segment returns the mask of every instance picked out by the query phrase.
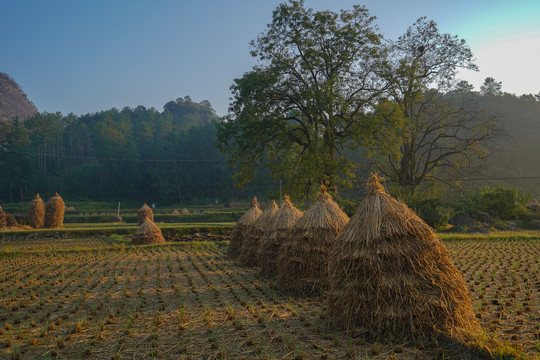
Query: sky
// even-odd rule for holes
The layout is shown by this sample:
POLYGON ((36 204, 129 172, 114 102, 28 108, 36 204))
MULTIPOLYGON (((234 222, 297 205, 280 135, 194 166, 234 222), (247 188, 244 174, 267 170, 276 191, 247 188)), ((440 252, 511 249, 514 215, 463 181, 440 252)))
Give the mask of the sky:
MULTIPOLYGON (((116 108, 144 106, 162 110, 164 104, 179 97, 189 96, 196 102, 208 99, 219 115, 226 115, 231 95, 230 87, 234 80, 253 68, 256 60, 249 55, 249 44, 271 22, 272 12, 283 0, 46 0, 0 0, 0 71, 8 74, 19 84, 40 112, 74 113, 78 115, 116 108)), ((502 82, 502 91, 517 94, 540 93, 540 0, 455 0, 449 1, 427 0, 367 0, 363 2, 348 0, 305 0, 305 6, 317 10, 351 9, 354 4, 365 5, 374 16, 381 32, 386 38, 396 39, 421 16, 437 22, 440 31, 466 39, 481 71, 460 73, 460 78, 469 81, 477 91, 487 76, 502 82)))

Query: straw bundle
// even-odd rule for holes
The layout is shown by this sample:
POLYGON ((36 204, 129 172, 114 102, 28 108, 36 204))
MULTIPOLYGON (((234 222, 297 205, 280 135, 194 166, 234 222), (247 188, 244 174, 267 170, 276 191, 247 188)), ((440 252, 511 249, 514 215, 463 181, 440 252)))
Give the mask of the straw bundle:
POLYGON ((28 215, 28 225, 36 229, 43 228, 45 220, 45 207, 43 201, 37 193, 36 196, 31 202, 29 206, 28 215))
POLYGON ((147 219, 153 222, 154 218, 152 209, 145 204, 137 211, 138 221, 139 225, 142 225, 147 219))
POLYGON ((262 212, 259 207, 256 196, 253 199, 252 206, 245 214, 241 216, 231 233, 229 245, 227 252, 227 256, 231 258, 236 258, 240 254, 240 250, 242 245, 245 234, 250 231, 254 222, 261 216, 262 212))
POLYGON ((349 218, 333 200, 326 191, 326 187, 322 186, 320 195, 316 203, 311 206, 287 234, 279 251, 279 255, 277 260, 278 282, 282 287, 294 294, 307 296, 312 295, 318 295, 328 287, 328 269, 329 253, 335 245, 336 237, 348 222, 349 218))
POLYGON ((526 206, 529 210, 536 211, 540 211, 540 202, 536 199, 534 199, 530 201, 526 206))
POLYGON ((65 205, 63 200, 58 193, 54 193, 56 194, 47 202, 45 212, 45 228, 61 228, 63 225, 64 213, 65 205))
POLYGON ((149 244, 158 243, 164 243, 165 240, 160 229, 154 222, 149 219, 147 219, 135 232, 132 238, 131 243, 137 245, 149 244))
POLYGON ((6 227, 6 214, 3 210, 1 206, 0 207, 0 229, 6 227))
POLYGON ((253 224, 251 229, 246 234, 241 245, 240 252, 238 260, 241 265, 250 266, 254 266, 258 265, 258 252, 260 244, 263 240, 265 229, 267 229, 273 217, 279 209, 275 201, 273 199, 269 206, 253 224))
POLYGON ((175 215, 180 215, 180 212, 176 209, 170 214, 175 215))
POLYGON ((476 328, 478 324, 473 313, 469 293, 460 273, 453 265, 447 250, 430 227, 405 205, 396 200, 385 192, 376 175, 372 175, 367 186, 368 194, 349 223, 337 238, 336 245, 331 253, 329 268, 328 318, 336 323, 347 327, 354 326, 373 336, 399 339, 420 337, 428 333, 442 331, 451 334, 459 333, 461 329, 476 328))
POLYGON ((185 208, 181 211, 181 215, 190 215, 190 213, 188 209, 186 208, 185 208))
POLYGON ((15 218, 11 215, 7 213, 5 213, 6 225, 6 227, 18 227, 19 225, 19 224, 15 218))
POLYGON ((280 247, 285 237, 286 232, 290 228, 302 217, 303 213, 295 207, 293 205, 290 201, 289 197, 285 195, 285 200, 277 212, 272 219, 264 236, 265 240, 261 241, 258 252, 259 263, 262 275, 271 277, 277 274, 277 259, 280 247))

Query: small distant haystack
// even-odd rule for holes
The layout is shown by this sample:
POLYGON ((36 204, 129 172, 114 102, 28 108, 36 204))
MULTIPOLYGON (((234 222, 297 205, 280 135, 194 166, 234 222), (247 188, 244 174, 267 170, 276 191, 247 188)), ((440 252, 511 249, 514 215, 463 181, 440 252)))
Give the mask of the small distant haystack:
POLYGON ((230 258, 235 258, 239 255, 243 240, 247 232, 251 230, 253 224, 262 214, 256 197, 253 198, 252 206, 245 214, 241 216, 231 233, 230 238, 229 246, 227 252, 227 256, 230 258))
POLYGON ((38 229, 43 227, 45 222, 45 208, 44 203, 38 193, 29 205, 28 216, 28 225, 33 228, 38 229))
POLYGON ((475 329, 478 325, 472 310, 470 295, 459 271, 454 267, 448 251, 431 228, 404 204, 396 200, 385 192, 376 175, 372 175, 367 185, 368 195, 359 206, 356 213, 338 237, 330 258, 329 268, 328 319, 345 327, 354 327, 374 337, 404 339, 422 337, 430 333, 444 332, 456 336, 463 329, 475 329))
POLYGON ((303 213, 295 207, 290 201, 289 196, 285 196, 285 200, 273 218, 264 234, 264 240, 260 243, 258 252, 259 264, 262 275, 270 277, 277 275, 277 259, 280 247, 285 239, 287 231, 302 217, 303 213))
POLYGON ((188 209, 186 208, 185 208, 181 211, 181 215, 190 215, 190 213, 188 209))
POLYGON ((6 214, 3 210, 1 206, 0 207, 0 229, 6 227, 6 214))
POLYGON ((6 225, 6 227, 18 227, 19 225, 19 224, 16 219, 16 218, 11 215, 7 213, 5 213, 6 225))
POLYGON ((251 229, 244 238, 240 250, 240 255, 238 256, 238 260, 241 265, 248 266, 258 266, 258 252, 261 241, 265 241, 267 239, 263 239, 265 231, 269 226, 272 219, 279 209, 275 201, 273 199, 267 209, 263 211, 262 215, 254 222, 251 229))
POLYGON ((137 212, 138 220, 139 225, 142 225, 147 219, 153 222, 154 220, 153 212, 151 208, 145 203, 137 212))
POLYGON ((527 207, 528 209, 536 212, 540 212, 540 203, 537 199, 533 199, 526 205, 526 209, 527 207))
POLYGON ((133 235, 131 243, 137 245, 149 244, 158 243, 164 243, 165 240, 160 229, 154 222, 147 218, 144 223, 137 229, 133 235))
POLYGON ((180 212, 176 209, 170 214, 175 215, 180 215, 180 212))
POLYGON ((311 206, 287 234, 280 249, 277 261, 278 283, 285 289, 294 294, 306 296, 319 294, 328 287, 328 269, 329 253, 334 247, 338 235, 350 219, 333 200, 327 192, 326 187, 322 186, 320 195, 316 203, 311 206))
POLYGON ((54 193, 56 194, 47 202, 45 212, 45 228, 60 228, 63 226, 64 214, 65 205, 63 200, 58 193, 54 193))

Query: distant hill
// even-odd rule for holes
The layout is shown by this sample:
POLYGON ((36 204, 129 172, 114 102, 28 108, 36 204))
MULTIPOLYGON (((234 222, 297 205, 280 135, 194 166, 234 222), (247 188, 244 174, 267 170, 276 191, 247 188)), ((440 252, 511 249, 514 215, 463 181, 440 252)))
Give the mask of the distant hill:
POLYGON ((11 120, 15 117, 19 117, 19 119, 24 120, 28 119, 38 112, 36 107, 27 97, 20 87, 8 74, 0 72, 0 122, 6 122, 11 120))

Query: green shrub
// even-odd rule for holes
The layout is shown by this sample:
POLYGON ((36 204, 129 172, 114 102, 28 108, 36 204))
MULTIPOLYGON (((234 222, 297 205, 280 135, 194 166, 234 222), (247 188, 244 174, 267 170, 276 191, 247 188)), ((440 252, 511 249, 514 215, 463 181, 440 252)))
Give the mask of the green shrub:
POLYGON ((516 188, 509 187, 505 187, 501 185, 483 186, 477 189, 462 194, 459 198, 460 206, 463 210, 472 209, 488 213, 490 216, 505 220, 514 220, 523 217, 530 217, 530 211, 526 208, 526 204, 530 201, 531 196, 520 191, 516 188))
POLYGON ((444 200, 446 191, 446 186, 436 183, 426 183, 416 188, 414 192, 411 192, 410 189, 394 185, 386 186, 390 194, 406 204, 411 209, 430 226, 435 227, 447 225, 453 211, 452 207, 444 200))
POLYGON ((351 200, 345 199, 344 200, 340 200, 339 199, 338 204, 341 208, 349 217, 349 218, 353 216, 356 213, 359 203, 351 200))

